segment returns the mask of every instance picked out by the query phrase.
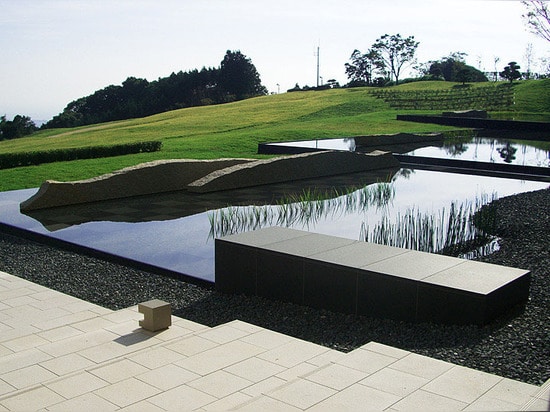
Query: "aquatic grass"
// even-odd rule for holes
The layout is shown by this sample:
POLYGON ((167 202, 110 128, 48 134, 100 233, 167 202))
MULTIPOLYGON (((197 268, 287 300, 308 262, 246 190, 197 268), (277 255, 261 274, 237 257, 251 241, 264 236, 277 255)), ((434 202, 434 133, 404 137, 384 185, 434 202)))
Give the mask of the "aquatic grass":
POLYGON ((458 256, 466 254, 493 241, 495 237, 490 234, 496 223, 496 213, 493 207, 484 206, 496 199, 496 193, 490 196, 483 194, 472 201, 452 202, 448 208, 443 208, 435 212, 424 212, 415 207, 409 208, 403 213, 399 212, 393 221, 388 215, 383 216, 377 224, 371 227, 364 221, 361 226, 361 238, 366 241, 392 246, 427 252, 458 256))
POLYGON ((350 187, 343 190, 332 189, 326 190, 308 188, 299 193, 285 196, 274 205, 231 206, 209 212, 210 230, 209 236, 213 238, 271 226, 296 227, 308 230, 316 225, 322 219, 338 220, 342 215, 359 212, 365 212, 371 208, 376 208, 378 221, 372 228, 364 221, 361 225, 359 239, 370 242, 433 253, 466 257, 494 250, 498 246, 493 235, 496 224, 496 209, 489 204, 496 199, 496 194, 489 195, 483 194, 473 199, 460 202, 454 201, 448 206, 433 212, 420 211, 416 206, 399 212, 392 218, 389 213, 389 207, 395 195, 395 186, 390 182, 381 182, 360 188, 350 187))

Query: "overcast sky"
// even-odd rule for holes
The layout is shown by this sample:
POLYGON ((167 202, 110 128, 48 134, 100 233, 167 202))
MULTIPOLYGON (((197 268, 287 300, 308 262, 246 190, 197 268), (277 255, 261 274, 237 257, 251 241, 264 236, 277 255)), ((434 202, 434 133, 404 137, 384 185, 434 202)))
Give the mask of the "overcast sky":
POLYGON ((467 63, 482 69, 494 70, 494 57, 500 57, 499 70, 512 59, 524 67, 526 46, 532 43, 536 60, 550 56, 550 44, 527 32, 521 17, 525 10, 519 1, 480 0, 205 0, 0 0, 0 113, 12 118, 16 114, 28 115, 35 120, 47 120, 62 111, 69 102, 112 84, 120 84, 129 76, 145 78, 150 81, 169 75, 173 72, 219 66, 227 50, 238 50, 251 59, 260 74, 262 82, 270 92, 285 91, 295 85, 316 85, 316 51, 319 46, 320 74, 324 81, 334 78, 343 84, 347 83, 344 66, 355 48, 365 52, 383 34, 413 35, 420 43, 416 55, 420 62, 439 59, 457 51, 468 53, 467 63))

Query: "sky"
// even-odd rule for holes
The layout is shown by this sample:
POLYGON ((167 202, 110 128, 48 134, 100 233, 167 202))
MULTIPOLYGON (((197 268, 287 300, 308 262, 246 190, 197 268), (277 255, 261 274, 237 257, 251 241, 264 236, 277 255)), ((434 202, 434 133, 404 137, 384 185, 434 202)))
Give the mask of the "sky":
POLYGON ((34 120, 48 120, 62 111, 68 103, 109 85, 119 85, 130 75, 152 81, 175 72, 219 66, 227 50, 239 50, 251 60, 260 75, 261 81, 271 93, 283 92, 297 84, 315 86, 317 79, 317 59, 322 82, 333 79, 346 84, 345 65, 355 48, 365 53, 382 34, 400 34, 404 37, 413 36, 419 43, 416 55, 419 62, 441 59, 453 52, 467 52, 466 63, 481 69, 494 71, 495 56, 500 59, 497 67, 500 72, 509 61, 516 61, 524 68, 527 45, 532 44, 535 60, 550 56, 550 44, 530 33, 521 18, 526 9, 519 1, 509 0, 186 0, 0 0, 0 115, 5 114, 10 119, 17 114, 28 115, 34 120))

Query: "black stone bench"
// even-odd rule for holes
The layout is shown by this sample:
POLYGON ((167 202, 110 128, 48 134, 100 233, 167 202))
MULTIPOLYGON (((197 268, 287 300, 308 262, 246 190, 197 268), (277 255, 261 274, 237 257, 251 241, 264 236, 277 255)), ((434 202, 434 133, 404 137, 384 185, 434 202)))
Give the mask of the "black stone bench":
POLYGON ((215 251, 216 288, 219 292, 254 295, 333 311, 415 322, 433 322, 453 324, 486 324, 516 305, 527 301, 529 293, 530 271, 433 254, 278 227, 272 227, 216 239, 215 251))

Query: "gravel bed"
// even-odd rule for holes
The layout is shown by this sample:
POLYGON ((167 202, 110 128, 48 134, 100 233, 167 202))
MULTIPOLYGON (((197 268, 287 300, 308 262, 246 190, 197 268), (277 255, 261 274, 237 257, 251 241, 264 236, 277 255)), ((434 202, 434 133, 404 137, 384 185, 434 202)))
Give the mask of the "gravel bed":
POLYGON ((191 284, 23 239, 0 232, 0 270, 4 271, 76 297, 113 309, 124 308, 155 297, 171 302, 176 315, 207 325, 212 326, 238 319, 342 351, 349 351, 371 341, 375 341, 468 367, 533 384, 540 385, 550 378, 550 242, 550 188, 503 198, 494 202, 497 208, 498 224, 497 234, 502 238, 500 250, 479 260, 492 263, 524 268, 533 271, 530 298, 526 306, 515 309, 505 317, 483 327, 473 326, 447 326, 424 323, 416 324, 341 314, 253 297, 224 295, 216 292, 213 288, 191 284))

